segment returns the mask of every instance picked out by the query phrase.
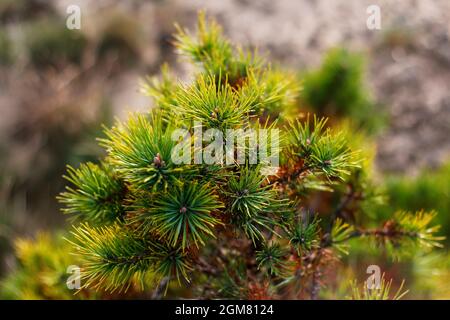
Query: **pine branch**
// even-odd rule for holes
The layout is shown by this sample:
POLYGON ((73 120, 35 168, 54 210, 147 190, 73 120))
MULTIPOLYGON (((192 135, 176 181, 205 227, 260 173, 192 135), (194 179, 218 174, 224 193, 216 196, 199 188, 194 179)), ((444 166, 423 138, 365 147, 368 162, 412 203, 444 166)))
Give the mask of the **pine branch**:
POLYGON ((86 261, 82 270, 82 277, 83 287, 102 288, 108 291, 126 291, 134 281, 143 288, 145 278, 151 270, 156 273, 160 278, 176 276, 179 281, 182 277, 187 279, 187 273, 191 268, 186 256, 177 249, 173 249, 148 239, 138 238, 132 235, 131 231, 124 228, 117 224, 99 228, 93 228, 85 224, 74 228, 73 235, 76 240, 70 241, 76 250, 76 254, 86 261))
MULTIPOLYGON (((193 281, 193 287, 210 297, 224 298, 275 297, 286 295, 319 298, 323 291, 322 275, 340 253, 350 254, 350 239, 371 239, 395 255, 402 251, 429 250, 439 245, 438 227, 430 226, 435 214, 422 212, 415 214, 400 212, 394 215, 380 227, 372 228, 372 221, 363 206, 378 195, 376 185, 371 180, 367 153, 354 151, 365 147, 367 139, 344 130, 329 127, 326 118, 308 116, 301 120, 291 120, 301 112, 295 104, 299 86, 296 76, 267 64, 256 55, 232 45, 223 35, 220 27, 200 14, 196 34, 192 35, 178 27, 176 42, 178 50, 201 68, 194 76, 192 83, 182 83, 164 68, 161 79, 148 79, 141 89, 155 100, 155 109, 148 114, 134 115, 106 131, 106 138, 99 140, 108 153, 100 165, 84 164, 77 169, 69 168, 66 179, 73 184, 58 198, 66 207, 62 210, 90 223, 74 227, 72 244, 83 261, 83 287, 123 292, 135 282, 144 287, 149 278, 160 283, 153 295, 159 298, 175 278, 179 283, 193 281), (250 142, 236 151, 232 163, 196 164, 175 162, 172 156, 179 145, 172 137, 176 129, 185 129, 186 145, 194 153, 207 150, 202 141, 189 135, 199 129, 199 122, 204 129, 217 129, 224 134, 229 129, 238 129, 237 139, 244 138, 245 131, 281 129, 278 150, 271 149, 277 144, 271 138, 266 147, 280 156, 278 175, 264 176, 261 169, 268 163, 254 164, 246 158, 250 156, 250 142), (329 199, 321 196, 321 191, 334 192, 341 202, 331 210, 328 202, 316 206, 313 202, 329 199), (332 211, 329 229, 318 217, 307 214, 313 207, 315 211, 332 211), (244 165, 234 158, 241 150, 246 155, 244 165), (357 219, 350 219, 343 213, 360 214, 357 219), (348 221, 359 221, 360 227, 352 225, 348 221)), ((330 95, 343 98, 332 87, 330 95)))
POLYGON ((170 185, 176 184, 179 180, 179 176, 183 169, 175 166, 171 160, 172 151, 176 143, 171 136, 174 128, 172 123, 165 124, 160 114, 154 113, 149 117, 142 115, 132 116, 126 124, 119 123, 111 129, 106 131, 107 139, 100 139, 101 145, 105 147, 108 152, 109 157, 108 159, 115 169, 129 184, 138 189, 145 189, 164 190, 170 185))
POLYGON ((243 231, 251 239, 254 244, 264 240, 263 230, 274 232, 274 226, 277 225, 277 219, 273 213, 277 212, 280 218, 290 210, 288 201, 279 199, 277 192, 271 185, 265 185, 265 177, 261 175, 259 166, 253 168, 243 167, 237 175, 229 177, 227 185, 223 187, 221 191, 225 197, 227 211, 230 215, 231 223, 243 231))
POLYGON ((118 219, 122 219, 125 211, 122 205, 122 201, 126 197, 127 189, 123 182, 112 170, 107 164, 101 167, 92 163, 83 164, 77 169, 68 166, 68 173, 64 178, 73 184, 74 188, 70 187, 66 187, 67 191, 60 194, 57 198, 60 202, 66 206, 62 211, 67 214, 74 214, 77 218, 97 224, 110 223, 118 219))
POLYGON ((175 36, 175 45, 178 49, 179 53, 186 56, 196 63, 202 66, 206 74, 212 77, 220 83, 228 83, 232 87, 239 87, 244 81, 248 74, 248 70, 259 67, 263 62, 256 56, 239 48, 234 49, 229 40, 224 38, 220 26, 213 20, 206 21, 204 12, 200 12, 198 18, 197 31, 196 35, 190 35, 189 32, 177 26, 178 33, 175 36))
MULTIPOLYGON (((442 243, 438 243, 446 237, 436 236, 435 233, 439 230, 439 226, 430 227, 429 225, 436 214, 433 212, 425 212, 421 211, 414 214, 406 212, 399 212, 395 213, 393 219, 386 221, 381 228, 373 229, 357 229, 352 226, 345 224, 338 218, 331 232, 331 239, 325 244, 334 246, 342 251, 342 245, 349 240, 358 237, 366 237, 374 239, 376 243, 382 245, 387 248, 394 257, 399 258, 403 255, 412 254, 412 250, 418 249, 425 250, 429 250, 435 247, 442 247, 442 243)), ((347 249, 343 252, 348 254, 347 249)))
POLYGON ((195 121, 201 122, 205 128, 215 128, 220 130, 225 133, 225 129, 231 129, 240 127, 244 124, 248 123, 249 118, 248 115, 251 111, 252 97, 239 96, 231 87, 220 81, 216 82, 214 77, 208 76, 200 76, 194 84, 181 87, 175 98, 176 104, 172 106, 178 113, 192 122, 195 121))
POLYGON ((356 282, 357 281, 352 282, 352 295, 348 298, 354 300, 399 300, 403 298, 409 291, 409 290, 404 291, 403 289, 405 281, 403 280, 395 293, 391 295, 391 290, 393 279, 386 281, 384 273, 381 278, 381 282, 379 288, 375 288, 369 289, 367 284, 368 283, 364 282, 362 290, 360 290, 356 282))
POLYGON ((157 198, 148 211, 143 215, 144 223, 148 224, 147 231, 168 242, 173 246, 180 246, 184 250, 193 243, 195 246, 204 245, 208 238, 215 238, 214 227, 223 223, 219 219, 214 216, 214 212, 224 206, 218 201, 216 194, 212 193, 210 185, 193 182, 182 186, 173 188, 171 193, 165 193, 159 194, 157 198))
POLYGON ((262 250, 256 252, 256 260, 258 264, 258 269, 264 268, 270 275, 279 276, 283 277, 288 272, 290 268, 290 264, 286 260, 286 256, 288 255, 288 251, 282 248, 280 244, 273 243, 275 244, 268 244, 263 246, 262 250))

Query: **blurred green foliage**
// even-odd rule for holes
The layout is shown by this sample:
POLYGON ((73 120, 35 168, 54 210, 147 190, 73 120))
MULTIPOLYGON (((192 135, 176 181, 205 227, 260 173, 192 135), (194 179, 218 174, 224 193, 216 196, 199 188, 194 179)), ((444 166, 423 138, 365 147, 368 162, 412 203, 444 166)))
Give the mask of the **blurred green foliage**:
POLYGON ((142 37, 142 30, 134 18, 122 14, 114 13, 107 17, 97 42, 96 53, 99 60, 100 60, 110 57, 116 58, 120 64, 128 65, 132 65, 136 63, 140 60, 141 49, 142 37))
POLYGON ((446 234, 448 242, 450 237, 450 162, 435 170, 429 169, 425 169, 416 177, 394 175, 385 177, 385 190, 388 197, 388 206, 379 209, 379 214, 382 218, 388 216, 390 211, 402 208, 409 210, 430 210, 434 209, 437 213, 436 221, 442 226, 442 234, 446 234))
POLYGON ((13 49, 13 45, 11 40, 6 32, 0 29, 0 66, 10 65, 14 60, 13 49))
POLYGON ((72 236, 66 233, 56 232, 52 235, 41 231, 35 237, 26 239, 22 238, 16 239, 14 244, 18 266, 0 282, 0 299, 13 300, 82 300, 127 298, 134 299, 150 298, 148 291, 141 291, 140 286, 154 287, 154 275, 149 272, 143 280, 143 284, 136 278, 132 277, 126 295, 86 288, 76 288, 77 269, 81 264, 80 256, 75 254, 72 246, 69 240, 73 240, 72 236))
POLYGON ((350 52, 346 49, 336 48, 327 53, 322 64, 318 69, 307 72, 303 77, 303 89, 301 93, 302 102, 315 113, 325 116, 351 119, 358 128, 363 128, 369 133, 374 133, 381 128, 385 118, 382 108, 372 100, 371 96, 365 84, 364 73, 364 60, 362 55, 356 53, 350 52))
POLYGON ((88 44, 88 40, 84 34, 77 30, 71 30, 67 29, 64 22, 56 19, 46 19, 30 23, 26 38, 26 44, 30 61, 36 67, 41 68, 50 66, 57 67, 69 63, 79 65, 82 63, 83 54, 88 44))
MULTIPOLYGON (((10 218, 8 214, 10 212, 7 207, 3 202, 0 206, 0 275, 1 277, 6 270, 6 264, 4 260, 6 255, 12 251, 12 247, 10 242, 11 240, 11 223, 10 218)), ((0 200, 4 200, 1 197, 0 200)))
POLYGON ((67 271, 67 267, 75 263, 75 259, 73 255, 68 254, 70 250, 70 244, 60 236, 54 236, 52 237, 47 234, 39 234, 35 240, 18 240, 15 244, 17 254, 19 261, 19 267, 5 279, 0 285, 0 299, 60 299, 89 298, 94 298, 99 295, 95 293, 85 293, 75 296, 74 295, 75 290, 69 290, 65 282, 70 275, 67 271))

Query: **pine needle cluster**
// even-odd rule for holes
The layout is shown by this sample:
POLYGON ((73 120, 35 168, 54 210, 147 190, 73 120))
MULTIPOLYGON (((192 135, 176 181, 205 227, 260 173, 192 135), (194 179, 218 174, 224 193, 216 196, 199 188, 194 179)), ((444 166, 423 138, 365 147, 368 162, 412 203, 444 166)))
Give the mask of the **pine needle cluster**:
MULTIPOLYGON (((82 284, 84 288, 124 292, 135 279, 147 290, 153 290, 162 284, 167 289, 172 282, 183 286, 191 282, 192 293, 208 298, 224 297, 247 298, 262 296, 271 298, 294 297, 318 297, 323 271, 343 254, 350 254, 349 239, 370 238, 393 250, 401 245, 412 244, 429 249, 438 245, 441 238, 435 235, 437 228, 431 226, 432 213, 397 213, 380 226, 370 227, 349 216, 350 208, 355 212, 375 195, 367 181, 364 153, 354 148, 356 144, 344 131, 328 127, 327 119, 307 115, 294 108, 300 85, 292 75, 270 65, 256 53, 234 46, 223 34, 217 23, 200 14, 196 34, 178 28, 175 44, 178 51, 198 68, 191 83, 184 83, 176 79, 165 66, 161 79, 147 79, 142 89, 155 103, 154 109, 145 114, 135 115, 105 131, 107 137, 99 141, 108 154, 97 164, 81 164, 79 168, 69 168, 66 177, 70 185, 59 197, 64 213, 75 218, 71 240, 72 249, 82 262, 82 284), (228 129, 277 128, 281 133, 279 169, 268 175, 261 170, 261 164, 234 164, 177 163, 171 158, 178 141, 173 139, 174 130, 182 128, 193 134, 198 121, 207 129, 213 128, 225 133, 228 129), (317 216, 311 201, 318 191, 340 196, 336 206, 325 207, 328 214, 317 216), (145 281, 150 272, 155 282, 145 281)), ((186 147, 203 152, 208 147, 192 138, 186 147)), ((355 291, 357 297, 364 295, 355 291)))

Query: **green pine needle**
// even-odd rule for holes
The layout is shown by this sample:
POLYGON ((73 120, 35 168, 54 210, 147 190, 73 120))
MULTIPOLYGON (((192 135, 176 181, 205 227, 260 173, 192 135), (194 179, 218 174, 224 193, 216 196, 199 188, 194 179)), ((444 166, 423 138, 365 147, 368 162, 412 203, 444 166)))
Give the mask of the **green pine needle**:
POLYGON ((264 246, 261 250, 256 252, 256 260, 258 264, 258 269, 264 268, 269 274, 277 276, 283 276, 289 270, 289 265, 286 260, 288 254, 287 250, 282 248, 280 244, 274 243, 276 244, 268 244, 264 246))
POLYGON ((282 218, 283 214, 289 210, 289 202, 278 198, 277 191, 270 185, 265 185, 264 181, 266 178, 261 175, 259 165, 253 168, 247 167, 242 167, 238 175, 229 177, 227 185, 221 190, 226 197, 227 209, 230 214, 232 223, 244 231, 245 234, 255 243, 264 239, 263 230, 268 230, 274 232, 273 227, 277 224, 277 220, 282 218))
POLYGON ((143 290, 147 274, 153 272, 159 279, 175 277, 180 282, 181 278, 188 281, 188 271, 192 270, 189 259, 181 250, 162 243, 133 235, 132 231, 118 224, 97 228, 93 228, 86 223, 74 228, 72 233, 75 240, 70 242, 74 245, 76 252, 85 262, 83 266, 81 277, 83 288, 90 288, 103 289, 107 291, 126 291, 134 283, 138 283, 143 290))
POLYGON ((114 222, 117 219, 121 219, 125 211, 122 205, 122 202, 127 192, 126 187, 121 179, 119 179, 107 165, 101 167, 92 163, 81 164, 77 170, 69 166, 67 175, 63 177, 74 185, 71 187, 66 187, 66 191, 60 194, 57 198, 66 207, 61 210, 67 214, 73 214, 78 218, 97 224, 114 222))
POLYGON ((287 226, 287 234, 289 242, 296 251, 300 255, 304 252, 310 251, 313 249, 318 247, 320 243, 320 225, 319 227, 320 220, 315 216, 311 222, 308 214, 307 217, 303 218, 299 221, 287 226))
POLYGON ((212 19, 206 20, 204 12, 200 12, 198 18, 197 31, 196 35, 192 35, 187 31, 177 26, 177 33, 175 36, 175 45, 181 54, 188 57, 192 61, 202 66, 206 74, 213 77, 219 83, 225 84, 226 83, 233 87, 237 87, 243 82, 247 75, 249 69, 256 68, 262 64, 262 60, 255 55, 238 48, 233 48, 228 39, 224 38, 221 27, 212 19))
POLYGON ((393 279, 390 279, 388 282, 385 278, 384 273, 381 278, 380 284, 379 288, 375 288, 369 289, 365 281, 361 290, 355 280, 351 283, 352 295, 348 299, 355 300, 399 300, 403 298, 410 290, 403 290, 404 285, 405 281, 403 280, 400 285, 396 292, 392 294, 391 290, 393 279))
POLYGON ((352 235, 356 229, 352 225, 345 223, 341 218, 337 218, 334 223, 331 232, 331 239, 333 247, 344 254, 348 255, 349 253, 348 249, 349 245, 345 241, 349 239, 352 235))
POLYGON ((418 251, 422 251, 427 252, 434 248, 439 248, 443 246, 441 242, 445 237, 436 235, 440 228, 440 225, 430 226, 437 213, 433 211, 429 212, 421 211, 414 213, 403 211, 397 211, 394 215, 393 219, 385 223, 381 233, 376 234, 376 240, 384 245, 393 258, 398 259, 411 256, 418 251))
POLYGON ((211 186, 194 182, 184 184, 183 186, 174 188, 170 193, 165 193, 160 195, 146 216, 151 225, 152 231, 159 235, 162 239, 166 239, 173 246, 180 246, 184 250, 192 243, 197 246, 205 244, 205 241, 208 237, 215 238, 214 227, 222 222, 212 214, 223 206, 211 191, 211 186))
POLYGON ((184 86, 177 92, 176 99, 176 103, 173 107, 178 113, 191 121, 196 121, 201 122, 206 129, 213 128, 218 129, 225 133, 225 129, 231 129, 241 127, 247 123, 249 118, 248 115, 251 110, 251 99, 240 99, 239 95, 228 85, 220 83, 216 84, 214 78, 209 76, 200 76, 194 84, 189 86, 184 86))
POLYGON ((83 266, 81 278, 84 287, 101 288, 108 291, 120 291, 128 289, 133 279, 138 279, 139 284, 143 286, 145 276, 153 263, 151 252, 149 250, 149 245, 143 238, 136 238, 117 224, 100 228, 94 228, 82 223, 79 227, 75 227, 72 233, 75 239, 72 243, 76 250, 76 254, 80 256, 86 262, 83 266))
POLYGON ((153 113, 149 117, 142 115, 133 116, 124 124, 120 123, 111 129, 106 131, 107 139, 101 139, 101 144, 107 149, 109 156, 109 160, 119 174, 131 185, 139 189, 145 189, 164 190, 170 185, 177 184, 179 175, 183 170, 172 163, 171 158, 172 150, 177 142, 173 140, 171 136, 173 131, 172 125, 164 123, 161 115, 157 113, 153 113))
POLYGON ((348 147, 346 138, 344 133, 335 133, 326 127, 327 119, 325 118, 319 119, 314 116, 314 120, 311 124, 309 114, 305 122, 301 122, 291 123, 287 129, 291 131, 288 149, 287 147, 288 158, 295 162, 302 160, 305 166, 311 171, 323 174, 328 178, 338 178, 342 180, 351 173, 350 169, 359 167, 360 160, 357 158, 357 154, 348 147))

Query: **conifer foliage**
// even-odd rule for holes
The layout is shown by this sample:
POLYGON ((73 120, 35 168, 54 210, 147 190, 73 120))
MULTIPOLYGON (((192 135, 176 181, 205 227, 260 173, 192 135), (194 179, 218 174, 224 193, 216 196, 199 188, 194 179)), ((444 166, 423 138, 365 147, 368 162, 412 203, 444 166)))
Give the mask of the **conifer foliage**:
MULTIPOLYGON (((372 196, 364 177, 364 152, 357 151, 345 132, 328 127, 326 119, 303 114, 295 105, 300 86, 295 77, 267 63, 255 53, 233 46, 222 34, 220 27, 200 13, 197 31, 194 35, 178 27, 175 44, 179 52, 198 68, 192 83, 183 83, 173 77, 166 65, 161 79, 148 79, 142 90, 153 99, 155 107, 146 114, 135 115, 105 131, 107 136, 99 141, 108 154, 97 164, 82 164, 77 168, 69 168, 66 176, 69 186, 59 197, 64 213, 74 218, 71 236, 67 237, 74 252, 82 262, 82 286, 89 289, 123 292, 136 283, 148 291, 163 287, 167 294, 189 283, 191 296, 206 298, 250 298, 258 296, 273 298, 317 298, 323 283, 321 277, 326 268, 344 254, 352 254, 347 242, 352 239, 363 241, 370 239, 394 253, 402 245, 429 249, 440 245, 436 227, 430 227, 433 213, 397 213, 379 226, 358 224, 343 214, 346 205, 360 206, 372 196), (274 128, 281 130, 279 170, 268 175, 262 171, 262 164, 244 163, 177 163, 171 158, 178 141, 173 139, 174 130, 182 128, 191 133, 196 129, 195 122, 201 122, 205 129, 217 128, 225 135, 227 129, 274 128), (319 216, 312 210, 311 197, 319 191, 330 192, 351 184, 350 192, 342 194, 342 201, 326 215, 319 216), (351 190, 358 190, 358 197, 351 190)), ((188 146, 196 151, 207 151, 208 145, 191 139, 188 146)))

